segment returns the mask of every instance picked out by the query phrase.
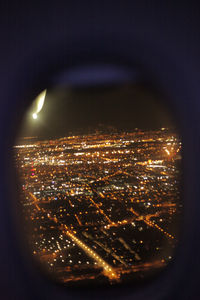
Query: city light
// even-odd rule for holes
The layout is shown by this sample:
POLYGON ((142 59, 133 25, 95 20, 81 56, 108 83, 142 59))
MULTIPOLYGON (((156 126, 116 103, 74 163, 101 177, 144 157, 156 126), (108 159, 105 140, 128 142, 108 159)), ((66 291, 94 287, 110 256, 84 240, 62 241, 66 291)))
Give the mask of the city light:
MULTIPOLYGON (((181 212, 181 207, 179 186, 180 182, 180 172, 179 167, 181 142, 177 134, 165 128, 151 131, 133 130, 129 132, 101 133, 82 135, 72 135, 59 138, 42 140, 24 139, 22 144, 15 145, 16 157, 16 164, 19 171, 21 183, 21 210, 24 216, 27 239, 35 259, 59 282, 64 284, 88 282, 113 284, 131 279, 137 279, 145 278, 158 271, 163 269, 172 258, 174 249, 178 241, 178 234, 177 225, 181 212)), ((44 93, 42 99, 38 108, 42 109, 44 102, 44 93)), ((32 116, 37 119, 36 111, 32 116)))
POLYGON ((165 151, 169 156, 170 154, 170 153, 168 149, 165 149, 165 151))

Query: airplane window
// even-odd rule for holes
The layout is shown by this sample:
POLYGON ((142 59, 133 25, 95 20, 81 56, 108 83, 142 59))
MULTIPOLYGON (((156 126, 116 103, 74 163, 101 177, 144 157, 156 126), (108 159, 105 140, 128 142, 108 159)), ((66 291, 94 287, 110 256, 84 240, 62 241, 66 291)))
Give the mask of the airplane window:
POLYGON ((45 273, 58 282, 68 286, 100 285, 105 284, 110 285, 129 282, 141 282, 157 274, 167 266, 174 257, 176 247, 179 239, 182 207, 181 196, 181 141, 177 127, 161 93, 145 83, 136 83, 83 86, 58 86, 41 91, 25 114, 19 130, 14 149, 20 188, 20 213, 22 217, 22 230, 34 261, 41 266, 45 273))

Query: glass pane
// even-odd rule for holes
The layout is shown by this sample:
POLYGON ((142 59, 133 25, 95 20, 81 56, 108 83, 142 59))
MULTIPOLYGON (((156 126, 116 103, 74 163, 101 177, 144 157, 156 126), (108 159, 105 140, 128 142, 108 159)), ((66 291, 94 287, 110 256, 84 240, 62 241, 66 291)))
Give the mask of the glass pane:
POLYGON ((69 285, 106 284, 141 281, 154 275, 166 267, 174 255, 174 250, 178 242, 182 204, 180 198, 181 162, 181 141, 171 115, 164 104, 163 96, 152 88, 144 84, 136 83, 106 86, 78 87, 55 87, 41 93, 28 110, 21 125, 15 147, 15 155, 21 190, 21 208, 18 214, 22 213, 24 235, 36 262, 40 263, 45 272, 58 282, 69 285))

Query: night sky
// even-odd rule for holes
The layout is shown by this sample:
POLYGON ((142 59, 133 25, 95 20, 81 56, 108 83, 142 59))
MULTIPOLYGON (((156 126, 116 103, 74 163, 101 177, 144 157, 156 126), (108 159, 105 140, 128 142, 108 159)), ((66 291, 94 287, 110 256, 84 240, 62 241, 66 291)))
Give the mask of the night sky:
POLYGON ((103 128, 109 126, 114 127, 119 130, 125 130, 129 131, 135 128, 146 129, 155 129, 163 127, 174 127, 169 113, 164 104, 163 97, 160 93, 155 91, 152 87, 139 83, 141 84, 128 84, 107 86, 70 88, 54 88, 47 91, 46 100, 37 120, 32 119, 33 108, 31 108, 27 113, 22 124, 19 136, 36 136, 44 138, 49 138, 65 136, 72 133, 86 133, 94 131, 98 128, 103 128))

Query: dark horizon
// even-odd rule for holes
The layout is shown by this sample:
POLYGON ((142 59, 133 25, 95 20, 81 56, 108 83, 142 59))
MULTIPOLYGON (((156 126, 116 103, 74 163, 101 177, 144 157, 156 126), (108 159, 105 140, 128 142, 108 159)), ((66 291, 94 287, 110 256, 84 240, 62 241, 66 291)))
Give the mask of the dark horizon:
POLYGON ((20 136, 17 138, 17 142, 21 142, 25 140, 29 141, 32 140, 40 141, 51 140, 55 140, 72 136, 83 136, 81 135, 88 136, 98 134, 109 135, 111 136, 117 134, 123 133, 142 132, 146 132, 161 131, 162 128, 164 128, 165 131, 170 132, 176 133, 176 128, 174 127, 165 127, 151 129, 143 129, 139 128, 127 129, 122 129, 116 130, 118 129, 111 126, 103 127, 105 128, 103 128, 100 123, 99 126, 91 128, 92 127, 84 128, 84 131, 82 128, 78 128, 75 130, 63 135, 64 134, 52 135, 47 135, 41 136, 43 135, 37 136, 20 136))
POLYGON ((32 120, 31 115, 32 111, 29 111, 22 122, 19 137, 36 136, 43 139, 48 138, 60 137, 79 132, 86 134, 93 129, 93 131, 101 127, 114 127, 118 131, 131 131, 137 128, 144 130, 155 130, 163 127, 171 128, 175 127, 172 117, 165 105, 165 99, 160 93, 149 86, 142 84, 127 84, 119 86, 111 86, 79 88, 56 88, 47 91, 45 102, 37 120, 32 120))

